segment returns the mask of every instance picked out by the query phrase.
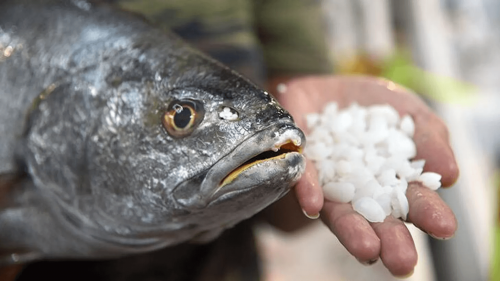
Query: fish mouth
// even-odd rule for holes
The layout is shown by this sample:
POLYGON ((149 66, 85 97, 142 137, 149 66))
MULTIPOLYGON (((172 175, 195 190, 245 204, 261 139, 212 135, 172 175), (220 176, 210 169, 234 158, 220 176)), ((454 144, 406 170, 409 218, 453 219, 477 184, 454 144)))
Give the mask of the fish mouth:
POLYGON ((213 193, 217 193, 220 189, 229 184, 245 171, 249 169, 254 166, 267 161, 277 160, 286 158, 287 154, 294 153, 302 154, 303 148, 301 145, 301 142, 296 139, 291 139, 283 143, 277 143, 269 150, 263 152, 249 159, 233 170, 222 179, 217 190, 213 193))
POLYGON ((292 169, 298 166, 304 167, 302 153, 305 142, 305 137, 302 131, 297 128, 293 123, 286 122, 272 126, 255 134, 243 142, 221 161, 212 167, 202 184, 202 190, 212 190, 208 201, 213 201, 226 194, 233 192, 242 192, 253 187, 260 185, 274 177, 289 173, 289 172, 302 174, 302 169, 292 169))
POLYGON ((177 192, 174 191, 174 196, 179 204, 189 208, 203 208, 217 201, 224 201, 220 198, 233 193, 243 193, 254 188, 271 188, 276 190, 268 192, 273 193, 278 189, 284 192, 289 186, 297 181, 305 170, 305 159, 302 153, 305 143, 304 133, 292 122, 283 121, 256 133, 245 140, 224 157, 212 166, 202 178, 197 188, 184 188, 179 186, 177 192))

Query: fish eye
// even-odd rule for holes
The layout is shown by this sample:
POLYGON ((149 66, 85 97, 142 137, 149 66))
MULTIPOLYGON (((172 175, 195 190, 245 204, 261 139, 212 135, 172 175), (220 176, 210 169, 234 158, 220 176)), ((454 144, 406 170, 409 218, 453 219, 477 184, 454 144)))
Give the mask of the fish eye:
POLYGON ((201 102, 194 100, 175 100, 169 104, 167 111, 163 116, 162 122, 164 127, 169 134, 174 137, 184 137, 192 133, 196 127, 200 124, 203 119, 205 111, 201 102))

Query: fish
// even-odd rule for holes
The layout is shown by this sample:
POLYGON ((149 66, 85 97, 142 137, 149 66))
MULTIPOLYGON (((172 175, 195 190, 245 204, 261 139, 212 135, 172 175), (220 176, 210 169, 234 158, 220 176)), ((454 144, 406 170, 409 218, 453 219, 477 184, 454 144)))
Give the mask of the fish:
POLYGON ((254 215, 286 194, 300 178, 306 168, 302 151, 305 145, 304 133, 296 126, 291 115, 268 93, 234 71, 194 49, 170 32, 154 27, 139 16, 96 1, 74 0, 0 0, 0 265, 21 263, 42 259, 107 259, 148 252, 186 242, 202 243, 212 240, 225 230, 254 215))

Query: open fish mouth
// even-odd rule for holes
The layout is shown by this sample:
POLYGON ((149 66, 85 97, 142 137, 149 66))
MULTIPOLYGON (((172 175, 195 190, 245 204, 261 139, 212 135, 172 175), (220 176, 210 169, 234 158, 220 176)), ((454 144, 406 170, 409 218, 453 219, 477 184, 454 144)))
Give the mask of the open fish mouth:
POLYGON ((280 123, 259 132, 243 142, 238 147, 212 168, 205 179, 202 184, 201 190, 211 190, 210 202, 229 192, 243 191, 270 181, 277 181, 281 178, 283 182, 277 182, 277 184, 286 185, 290 182, 301 176, 304 168, 304 160, 302 153, 305 142, 304 134, 292 123, 280 123))
POLYGON ((228 174, 227 176, 223 178, 219 185, 219 189, 229 184, 241 174, 248 169, 254 166, 266 161, 277 160, 286 158, 287 154, 294 153, 302 154, 303 148, 298 138, 288 140, 284 143, 278 143, 273 146, 270 150, 263 152, 253 157, 246 161, 228 174))

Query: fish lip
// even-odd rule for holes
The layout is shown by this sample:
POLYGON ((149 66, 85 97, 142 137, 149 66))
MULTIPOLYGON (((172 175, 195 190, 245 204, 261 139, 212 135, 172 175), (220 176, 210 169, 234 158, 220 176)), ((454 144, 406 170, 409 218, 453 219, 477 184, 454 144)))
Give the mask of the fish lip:
MULTIPOLYGON (((277 160, 282 161, 289 161, 287 156, 293 154, 301 154, 306 140, 303 132, 291 121, 285 121, 270 126, 256 133, 244 141, 222 159, 230 159, 233 161, 220 161, 213 166, 207 174, 201 185, 200 190, 207 200, 207 204, 221 196, 229 192, 235 191, 236 189, 224 190, 225 186, 230 185, 232 181, 224 184, 223 180, 249 160, 262 153, 271 150, 277 150, 286 144, 291 142, 297 147, 297 151, 292 151, 284 154, 283 159, 277 159, 273 157, 263 161, 277 160)), ((240 173, 241 174, 256 165, 252 164, 240 173)), ((245 190, 244 186, 241 190, 245 190)))
MULTIPOLYGON (((270 158, 252 165, 238 174, 233 181, 231 181, 226 184, 222 184, 217 187, 210 198, 209 206, 217 203, 218 199, 227 195, 234 193, 242 193, 262 185, 269 185, 269 181, 276 178, 280 178, 288 183, 288 187, 296 183, 305 170, 305 158, 300 152, 287 152, 281 157, 276 157, 270 158), (254 176, 260 176, 263 171, 266 171, 267 177, 262 178, 262 182, 256 182, 252 184, 245 185, 241 187, 241 183, 249 180, 254 176), (240 175, 243 177, 238 181, 240 175)), ((285 185, 277 185, 272 187, 273 189, 280 189, 281 196, 285 194, 288 190, 285 185)))

